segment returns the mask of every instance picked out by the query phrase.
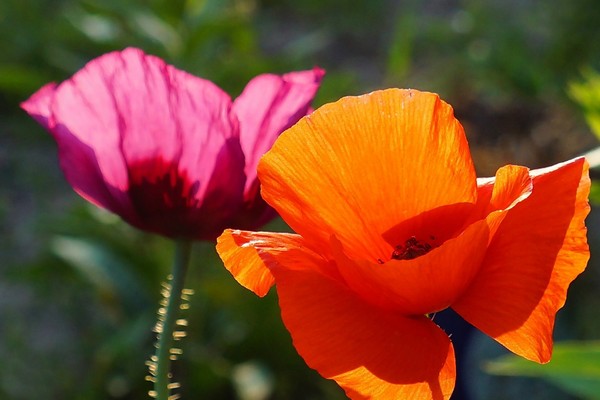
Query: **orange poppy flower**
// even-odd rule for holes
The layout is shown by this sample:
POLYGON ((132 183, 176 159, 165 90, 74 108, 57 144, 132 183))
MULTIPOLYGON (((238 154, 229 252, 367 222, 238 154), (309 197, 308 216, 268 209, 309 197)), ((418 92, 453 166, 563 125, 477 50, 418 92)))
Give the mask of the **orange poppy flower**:
POLYGON ((324 377, 335 380, 352 399, 448 399, 453 391, 456 376, 454 353, 450 339, 429 316, 450 307, 477 328, 520 356, 543 364, 551 358, 554 315, 564 305, 568 285, 585 269, 589 256, 584 220, 589 211, 587 199, 590 185, 587 162, 582 157, 538 171, 511 165, 500 168, 494 178, 477 179, 462 126, 454 117, 452 108, 436 95, 412 90, 389 89, 325 105, 283 133, 258 166, 263 198, 274 207, 297 234, 226 230, 218 240, 217 249, 226 267, 241 284, 262 297, 276 283, 283 320, 301 357, 324 377))

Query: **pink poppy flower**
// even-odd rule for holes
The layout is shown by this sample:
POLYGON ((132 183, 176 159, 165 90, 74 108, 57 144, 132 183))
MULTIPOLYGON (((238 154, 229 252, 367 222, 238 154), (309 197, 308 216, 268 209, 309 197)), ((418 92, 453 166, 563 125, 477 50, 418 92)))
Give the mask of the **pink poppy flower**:
POLYGON ((48 83, 20 106, 51 133, 57 142, 61 169, 76 192, 92 203, 116 213, 133 226, 170 237, 213 241, 226 227, 257 228, 276 214, 260 197, 256 169, 260 156, 269 149, 279 134, 307 113, 324 74, 320 68, 281 75, 264 74, 252 79, 238 98, 233 101, 224 91, 209 81, 193 76, 135 48, 129 48, 122 51, 108 53, 90 62, 72 77, 61 84, 48 83))

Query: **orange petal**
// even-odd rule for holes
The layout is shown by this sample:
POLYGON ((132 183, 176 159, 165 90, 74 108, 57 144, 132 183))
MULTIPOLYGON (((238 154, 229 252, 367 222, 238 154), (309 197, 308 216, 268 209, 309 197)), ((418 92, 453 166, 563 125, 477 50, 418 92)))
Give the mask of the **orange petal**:
MULTIPOLYGON (((315 369, 326 378, 335 380, 351 399, 448 399, 454 387, 456 373, 453 347, 447 335, 430 320, 423 316, 409 318, 381 310, 364 302, 345 287, 315 271, 320 268, 316 266, 308 269, 296 270, 284 268, 274 268, 283 321, 290 332, 296 349, 310 367, 315 369)), ((318 259, 307 259, 304 264, 319 263, 318 259)))
POLYGON ((584 220, 590 210, 587 201, 590 185, 587 163, 582 157, 550 168, 530 172, 533 179, 533 191, 530 197, 516 205, 508 213, 489 248, 481 270, 466 293, 452 307, 468 321, 515 353, 533 361, 548 362, 552 351, 552 334, 556 312, 563 306, 569 284, 585 269, 589 256, 584 220))
POLYGON ((456 238, 447 241, 442 245, 426 254, 410 260, 391 260, 382 264, 361 260, 352 260, 344 255, 339 243, 336 255, 338 267, 347 284, 367 301, 377 306, 397 312, 403 315, 423 315, 443 310, 461 295, 478 273, 490 239, 503 217, 501 213, 494 213, 489 222, 485 220, 474 223, 456 238))
MULTIPOLYGON (((485 218, 472 223, 457 236, 446 241, 426 254, 410 260, 390 260, 382 264, 361 260, 351 260, 345 255, 341 245, 334 239, 332 245, 340 273, 350 287, 358 293, 367 301, 375 305, 396 311, 405 315, 421 315, 440 311, 448 307, 463 294, 479 271, 489 244, 506 215, 505 210, 524 200, 530 195, 532 186, 528 168, 509 166, 499 170, 496 176, 496 182, 486 201, 477 207, 494 211, 485 218)), ((440 237, 435 224, 428 233, 440 237)))
MULTIPOLYGON (((459 203, 474 203, 476 199, 476 178, 463 128, 454 117, 452 108, 434 94, 408 90, 390 89, 356 97, 348 97, 322 107, 282 134, 271 150, 262 159, 259 170, 263 196, 295 231, 307 239, 310 244, 324 250, 333 233, 352 254, 352 258, 363 257, 375 259, 391 252, 404 233, 395 233, 396 224, 409 220, 425 211, 459 203)), ((411 227, 403 226, 404 231, 410 231, 411 227)), ((461 212, 470 211, 467 206, 461 212)))
POLYGON ((269 250, 276 251, 285 251, 287 247, 297 245, 302 239, 297 235, 260 232, 253 232, 227 229, 217 240, 216 249, 226 268, 240 284, 261 297, 265 296, 274 283, 274 279, 263 259, 269 250), (264 252, 265 245, 269 249, 264 252))
POLYGON ((529 174, 529 169, 525 167, 512 165, 508 165, 501 168, 497 171, 488 209, 488 213, 497 210, 508 210, 531 195, 533 188, 533 184, 532 179, 529 174))
MULTIPOLYGON (((227 229, 217 240, 216 249, 226 268, 240 284, 261 297, 265 296, 274 283, 274 278, 269 269, 283 264, 287 268, 305 268, 297 262, 305 257, 301 253, 306 253, 313 257, 317 256, 305 247, 304 239, 298 235, 283 233, 255 232, 227 229)), ((332 267, 328 266, 322 273, 335 273, 332 267)))
POLYGON ((512 165, 508 165, 498 169, 495 177, 491 178, 478 178, 478 197, 476 207, 471 218, 476 220, 496 210, 507 210, 530 195, 533 188, 533 184, 532 179, 529 174, 529 169, 525 167, 512 165))

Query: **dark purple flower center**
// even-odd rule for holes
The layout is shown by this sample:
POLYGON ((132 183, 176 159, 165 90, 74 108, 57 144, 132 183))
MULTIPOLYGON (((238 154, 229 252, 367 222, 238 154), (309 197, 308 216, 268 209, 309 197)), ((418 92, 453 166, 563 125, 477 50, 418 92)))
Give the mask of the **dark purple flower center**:
POLYGON ((129 196, 140 219, 144 229, 160 232, 169 236, 187 235, 191 221, 187 220, 191 210, 199 206, 199 201, 194 197, 199 187, 199 181, 192 182, 187 175, 178 170, 177 165, 166 162, 159 158, 143 161, 129 166, 130 185, 129 190, 129 196))
MULTIPOLYGON (((423 255, 429 252, 433 248, 431 244, 427 242, 419 240, 414 236, 413 236, 406 240, 404 244, 400 244, 396 246, 391 256, 392 259, 399 260, 411 260, 423 255)), ((430 238, 433 240, 435 239, 432 237, 430 238)))

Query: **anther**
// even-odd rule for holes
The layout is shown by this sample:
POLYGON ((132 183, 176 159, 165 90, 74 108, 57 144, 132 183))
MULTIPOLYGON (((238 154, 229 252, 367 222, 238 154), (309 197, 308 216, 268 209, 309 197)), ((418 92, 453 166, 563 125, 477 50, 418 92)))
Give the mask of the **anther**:
POLYGON ((433 248, 430 244, 426 242, 418 240, 414 235, 405 241, 404 245, 397 245, 394 250, 391 257, 392 259, 401 260, 411 260, 416 258, 429 252, 433 248))

